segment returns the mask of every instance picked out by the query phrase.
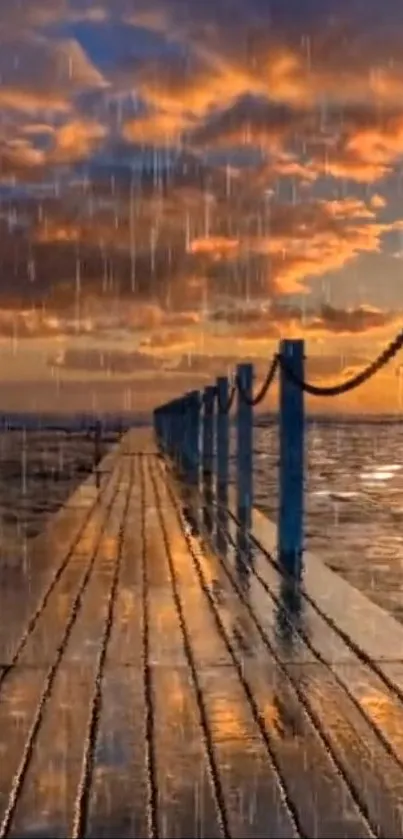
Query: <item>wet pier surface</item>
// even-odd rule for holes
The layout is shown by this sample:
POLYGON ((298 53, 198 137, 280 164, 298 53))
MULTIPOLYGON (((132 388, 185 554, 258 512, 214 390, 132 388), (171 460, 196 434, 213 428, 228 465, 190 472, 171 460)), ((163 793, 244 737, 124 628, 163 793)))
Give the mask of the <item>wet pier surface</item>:
POLYGON ((132 432, 103 460, 100 492, 90 477, 55 517, 46 533, 34 541, 11 578, 2 580, 0 604, 0 837, 355 837, 403 835, 403 636, 403 628, 388 618, 387 630, 398 629, 387 645, 381 611, 350 589, 327 591, 329 580, 313 562, 300 593, 284 582, 274 564, 255 540, 244 553, 237 550, 236 526, 229 515, 220 525, 220 559, 206 536, 201 536, 191 508, 183 504, 176 484, 144 432, 132 432), (375 646, 370 658, 362 636, 375 646))

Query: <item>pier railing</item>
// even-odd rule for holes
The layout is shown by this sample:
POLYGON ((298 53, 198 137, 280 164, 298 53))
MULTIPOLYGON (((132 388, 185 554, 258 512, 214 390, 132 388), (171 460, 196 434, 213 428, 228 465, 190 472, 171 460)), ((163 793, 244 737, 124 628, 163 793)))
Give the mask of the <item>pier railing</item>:
POLYGON ((294 576, 299 576, 302 568, 303 536, 305 447, 304 394, 329 397, 343 394, 363 384, 392 359, 403 346, 403 329, 375 360, 352 377, 332 386, 323 386, 305 381, 305 349, 303 340, 282 340, 270 364, 265 380, 257 393, 253 395, 254 368, 250 363, 238 364, 232 383, 228 377, 219 377, 214 385, 209 385, 202 391, 192 391, 157 408, 154 412, 154 428, 158 444, 163 454, 171 459, 186 482, 201 490, 205 502, 211 507, 214 500, 218 513, 228 508, 229 468, 229 425, 231 409, 236 398, 236 519, 243 532, 251 531, 253 503, 253 409, 265 398, 276 375, 279 375, 279 500, 277 530, 277 558, 280 565, 294 576))

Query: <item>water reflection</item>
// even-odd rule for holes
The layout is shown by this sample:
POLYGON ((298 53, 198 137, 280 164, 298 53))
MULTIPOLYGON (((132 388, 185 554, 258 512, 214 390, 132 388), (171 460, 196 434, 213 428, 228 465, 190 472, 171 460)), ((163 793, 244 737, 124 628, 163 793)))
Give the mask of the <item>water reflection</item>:
POLYGON ((301 595, 301 582, 293 577, 282 576, 279 589, 279 598, 276 613, 276 639, 281 651, 286 658, 293 658, 295 643, 299 632, 303 627, 303 599, 301 595))
POLYGON ((213 534, 214 520, 214 514, 215 508, 213 508, 213 475, 211 470, 207 469, 203 472, 202 503, 202 519, 204 528, 209 535, 213 534))
POLYGON ((236 521, 235 553, 235 566, 239 582, 243 591, 248 589, 250 573, 253 568, 253 547, 247 526, 245 521, 236 521))
POLYGON ((228 537, 229 515, 227 507, 222 504, 220 498, 218 499, 217 516, 216 539, 216 545, 218 553, 225 559, 227 557, 228 549, 228 537))

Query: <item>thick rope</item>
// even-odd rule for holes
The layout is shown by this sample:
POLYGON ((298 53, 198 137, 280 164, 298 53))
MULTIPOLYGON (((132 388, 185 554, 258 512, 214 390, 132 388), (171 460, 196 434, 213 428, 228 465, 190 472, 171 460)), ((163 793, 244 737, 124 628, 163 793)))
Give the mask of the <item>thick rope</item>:
POLYGON ((334 396, 343 394, 354 389, 367 381, 388 363, 392 359, 393 359, 403 346, 403 330, 401 330, 394 340, 383 350, 377 358, 362 370, 351 378, 341 383, 330 386, 321 386, 306 382, 305 380, 299 378, 290 367, 286 360, 280 354, 279 361, 284 371, 291 381, 304 391, 312 395, 319 396, 334 396))
POLYGON ((265 380, 258 392, 254 397, 250 398, 246 392, 240 380, 239 375, 237 378, 237 387, 243 401, 249 406, 254 407, 258 405, 265 397, 276 374, 279 361, 279 357, 277 353, 273 358, 265 380))

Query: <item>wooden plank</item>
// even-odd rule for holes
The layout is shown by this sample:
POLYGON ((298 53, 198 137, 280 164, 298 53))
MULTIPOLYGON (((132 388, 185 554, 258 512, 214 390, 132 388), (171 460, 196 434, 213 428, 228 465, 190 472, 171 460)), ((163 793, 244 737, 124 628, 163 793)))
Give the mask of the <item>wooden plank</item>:
POLYGON ((333 673, 321 664, 313 665, 308 664, 301 668, 296 665, 291 665, 293 681, 297 682, 306 699, 326 733, 332 750, 338 757, 347 775, 359 791, 360 796, 376 835, 401 837, 403 830, 403 775, 401 767, 388 752, 374 731, 337 682, 333 673))
MULTIPOLYGON (((370 667, 361 664, 349 665, 336 663, 333 668, 335 675, 375 729, 386 742, 403 769, 403 702, 378 676, 370 667)), ((399 664, 388 665, 391 669, 391 682, 399 680, 403 684, 403 663, 399 664)))
MULTIPOLYGON (((392 617, 337 574, 332 571, 313 553, 304 552, 304 584, 308 595, 327 616, 363 654, 376 662, 382 671, 384 662, 401 660, 403 647, 403 625, 392 617)), ((274 555, 276 550, 276 527, 259 511, 253 510, 252 533, 265 550, 274 555)), ((230 509, 234 509, 233 500, 230 509)))
MULTIPOLYGON (((214 765, 223 798, 230 835, 236 837, 260 837, 264 835, 287 836, 299 835, 291 811, 287 805, 280 777, 275 768, 230 655, 220 635, 196 573, 189 547, 166 490, 160 492, 162 523, 169 537, 173 582, 177 589, 187 636, 194 660, 199 688, 214 756, 214 765), (211 667, 215 655, 216 663, 211 667), (206 646, 207 635, 210 639, 206 646)), ((154 480, 161 482, 161 471, 154 480)))
MULTIPOLYGON (((80 777, 89 703, 93 688, 94 662, 90 664, 68 667, 61 665, 57 672, 49 701, 44 710, 43 720, 39 730, 9 830, 7 835, 15 837, 34 835, 45 837, 70 837, 75 801, 80 777)), ((19 765, 23 757, 23 745, 21 742, 18 758, 19 765)))
POLYGON ((3 819, 17 773, 34 714, 43 688, 46 671, 39 668, 33 668, 14 668, 1 688, 0 712, 0 825, 3 819))
POLYGON ((214 797, 210 773, 200 726, 199 710, 189 672, 186 667, 154 665, 151 674, 153 697, 157 796, 158 831, 161 838, 170 839, 174 837, 218 837, 223 835, 214 797))
POLYGON ((0 592, 0 611, 2 618, 0 625, 0 662, 7 664, 13 661, 27 630, 28 622, 35 619, 35 614, 42 611, 42 603, 70 562, 72 555, 83 542, 89 532, 95 533, 92 516, 95 515, 101 524, 102 516, 94 512, 100 505, 108 503, 117 476, 112 476, 100 498, 100 503, 88 508, 63 508, 51 519, 43 534, 27 544, 27 552, 22 565, 8 573, 7 578, 1 581, 0 592))
MULTIPOLYGON (((99 550, 94 561, 88 564, 86 578, 81 583, 81 592, 75 591, 74 598, 64 619, 63 628, 47 674, 43 692, 40 696, 29 736, 32 745, 27 752, 25 747, 17 773, 18 783, 11 798, 9 835, 20 836, 29 828, 34 814, 43 819, 45 813, 48 826, 54 836, 72 835, 75 802, 82 775, 83 749, 88 736, 88 717, 93 699, 100 647, 106 621, 119 549, 118 535, 124 511, 123 488, 115 496, 99 550), (65 727, 60 726, 60 709, 65 709, 65 727), (69 666, 69 662, 78 662, 78 666, 72 670, 69 666)), ((45 631, 56 635, 54 626, 45 620, 50 616, 44 613, 45 631)))
POLYGON ((107 652, 107 668, 116 665, 133 666, 142 669, 142 594, 141 589, 143 540, 140 523, 143 500, 139 478, 139 460, 136 456, 133 461, 133 480, 121 544, 121 560, 120 581, 116 597, 112 630, 107 652))
MULTIPOLYGON (((135 428, 114 456, 123 469, 101 495, 86 531, 55 584, 20 654, 24 666, 14 667, 0 684, 0 818, 9 836, 76 836, 78 810, 84 818, 82 834, 90 837, 137 836, 185 837, 342 836, 403 835, 403 702, 403 662, 389 662, 383 653, 377 663, 396 690, 388 687, 370 666, 360 661, 353 646, 308 601, 284 623, 284 591, 281 577, 259 549, 254 554, 254 573, 240 575, 234 548, 228 550, 225 566, 205 539, 197 536, 177 514, 176 487, 158 465, 149 432, 139 436, 135 428), (43 694, 52 664, 49 692, 43 694), (112 612, 110 594, 117 593, 112 612)), ((58 527, 67 534, 70 511, 90 512, 93 487, 89 480, 58 527)), ((336 621, 339 594, 331 617, 336 621)), ((53 561, 42 557, 45 568, 53 561)))
POLYGON ((154 455, 157 453, 157 449, 153 429, 149 426, 144 427, 131 428, 122 439, 121 443, 120 454, 123 455, 143 454, 154 455))
POLYGON ((139 579, 141 575, 143 538, 141 522, 143 500, 139 483, 138 459, 133 461, 133 478, 121 542, 121 564, 118 590, 116 595, 110 640, 107 649, 102 684, 101 704, 88 809, 88 821, 86 835, 95 839, 116 835, 121 837, 148 836, 150 822, 147 759, 146 707, 143 665, 143 614, 142 593, 139 579))
MULTIPOLYGON (((183 639, 173 598, 164 542, 162 536, 155 495, 147 475, 147 461, 144 465, 146 519, 146 553, 150 646, 150 664, 160 664, 176 666, 186 666, 186 658, 183 643, 183 639)), ((186 554, 181 558, 185 563, 187 559, 186 554)))
MULTIPOLYGON (((374 680, 377 679, 379 703, 381 680, 376 677, 369 666, 364 668, 353 651, 349 649, 347 658, 341 654, 344 642, 313 608, 308 602, 301 607, 305 613, 301 628, 315 650, 318 645, 323 655, 323 639, 327 636, 336 640, 330 658, 334 672, 321 664, 286 667, 297 687, 310 671, 310 667, 321 667, 321 678, 316 681, 316 701, 320 695, 320 684, 329 685, 322 705, 318 700, 315 705, 307 698, 307 705, 318 719, 318 729, 324 732, 331 749, 348 780, 349 785, 355 787, 357 800, 361 802, 362 811, 366 813, 375 831, 381 829, 388 835, 399 836, 402 830, 401 819, 402 804, 401 797, 401 787, 402 781, 401 766, 389 753, 388 738, 376 718, 373 687, 374 680), (341 750, 337 728, 327 711, 329 691, 340 728, 350 731, 350 747, 341 750), (381 768, 382 781, 378 781, 372 766, 374 759, 381 768), (368 697, 358 697, 365 685, 368 697), (379 786, 379 792, 373 801, 373 793, 379 786), (313 620, 308 625, 307 612, 313 620), (372 687, 368 701, 369 683, 372 687), (359 707, 353 702, 351 698, 356 699, 359 707), (311 624, 316 624, 314 633, 311 624)), ((254 566, 264 579, 266 584, 275 597, 280 597, 281 578, 276 570, 263 558, 259 564, 259 551, 254 551, 254 566)), ((400 701, 395 697, 393 703, 389 691, 387 706, 390 712, 393 707, 393 723, 388 726, 389 744, 402 722, 402 709, 400 701)), ((329 640, 325 644, 327 654, 332 649, 329 640)), ((382 697, 385 705, 385 685, 382 697)), ((256 680, 256 674, 252 669, 252 677, 256 680)), ((385 714, 382 721, 385 727, 385 714)), ((392 664, 385 667, 397 667, 392 664)))
POLYGON ((179 615, 174 601, 166 555, 166 550, 157 510, 157 502, 144 462, 142 468, 147 513, 145 535, 146 563, 146 576, 157 583, 148 587, 145 619, 148 620, 150 680, 151 694, 148 699, 151 705, 149 712, 152 720, 154 761, 151 770, 154 774, 156 820, 160 837, 222 836, 222 828, 218 804, 214 797, 214 787, 201 724, 199 708, 185 650, 179 615), (157 617, 161 608, 163 612, 158 624, 157 617), (161 577, 165 582, 164 587, 159 584, 161 577), (153 574, 153 567, 158 569, 158 575, 153 574), (150 516, 150 510, 156 511, 150 516))
POLYGON ((110 514, 113 522, 113 505, 118 503, 118 496, 114 497, 113 493, 117 491, 117 486, 113 483, 105 496, 104 503, 96 507, 91 518, 88 523, 87 536, 80 540, 79 545, 72 555, 62 575, 57 579, 51 595, 46 602, 33 629, 28 633, 24 647, 19 656, 19 663, 26 664, 44 664, 52 660, 60 643, 68 617, 82 581, 87 573, 87 569, 107 550, 110 543, 109 520, 110 514), (112 505, 110 511, 107 504, 112 505))
POLYGON ((110 658, 106 665, 102 685, 102 701, 95 752, 88 812, 88 822, 85 835, 91 839, 101 839, 114 836, 122 837, 149 837, 148 788, 146 762, 145 702, 142 668, 113 665, 110 658))
MULTIPOLYGON (((272 651, 267 646, 265 663, 262 667, 262 657, 255 658, 253 647, 249 644, 248 656, 243 653, 241 644, 235 642, 221 618, 221 605, 210 598, 210 607, 214 609, 229 648, 233 651, 233 660, 238 666, 238 670, 259 720, 263 723, 263 731, 285 793, 295 814, 297 823, 304 835, 332 836, 344 837, 348 824, 348 835, 358 837, 371 835, 366 819, 352 796, 348 780, 340 774, 318 729, 307 713, 295 691, 287 672, 272 655, 272 651)), ((208 577, 205 573, 203 564, 197 557, 193 567, 199 569, 204 584, 208 591, 208 577)), ((246 605, 239 599, 237 615, 247 611, 246 605)), ((232 673, 227 673, 226 682, 232 677, 232 673)))

